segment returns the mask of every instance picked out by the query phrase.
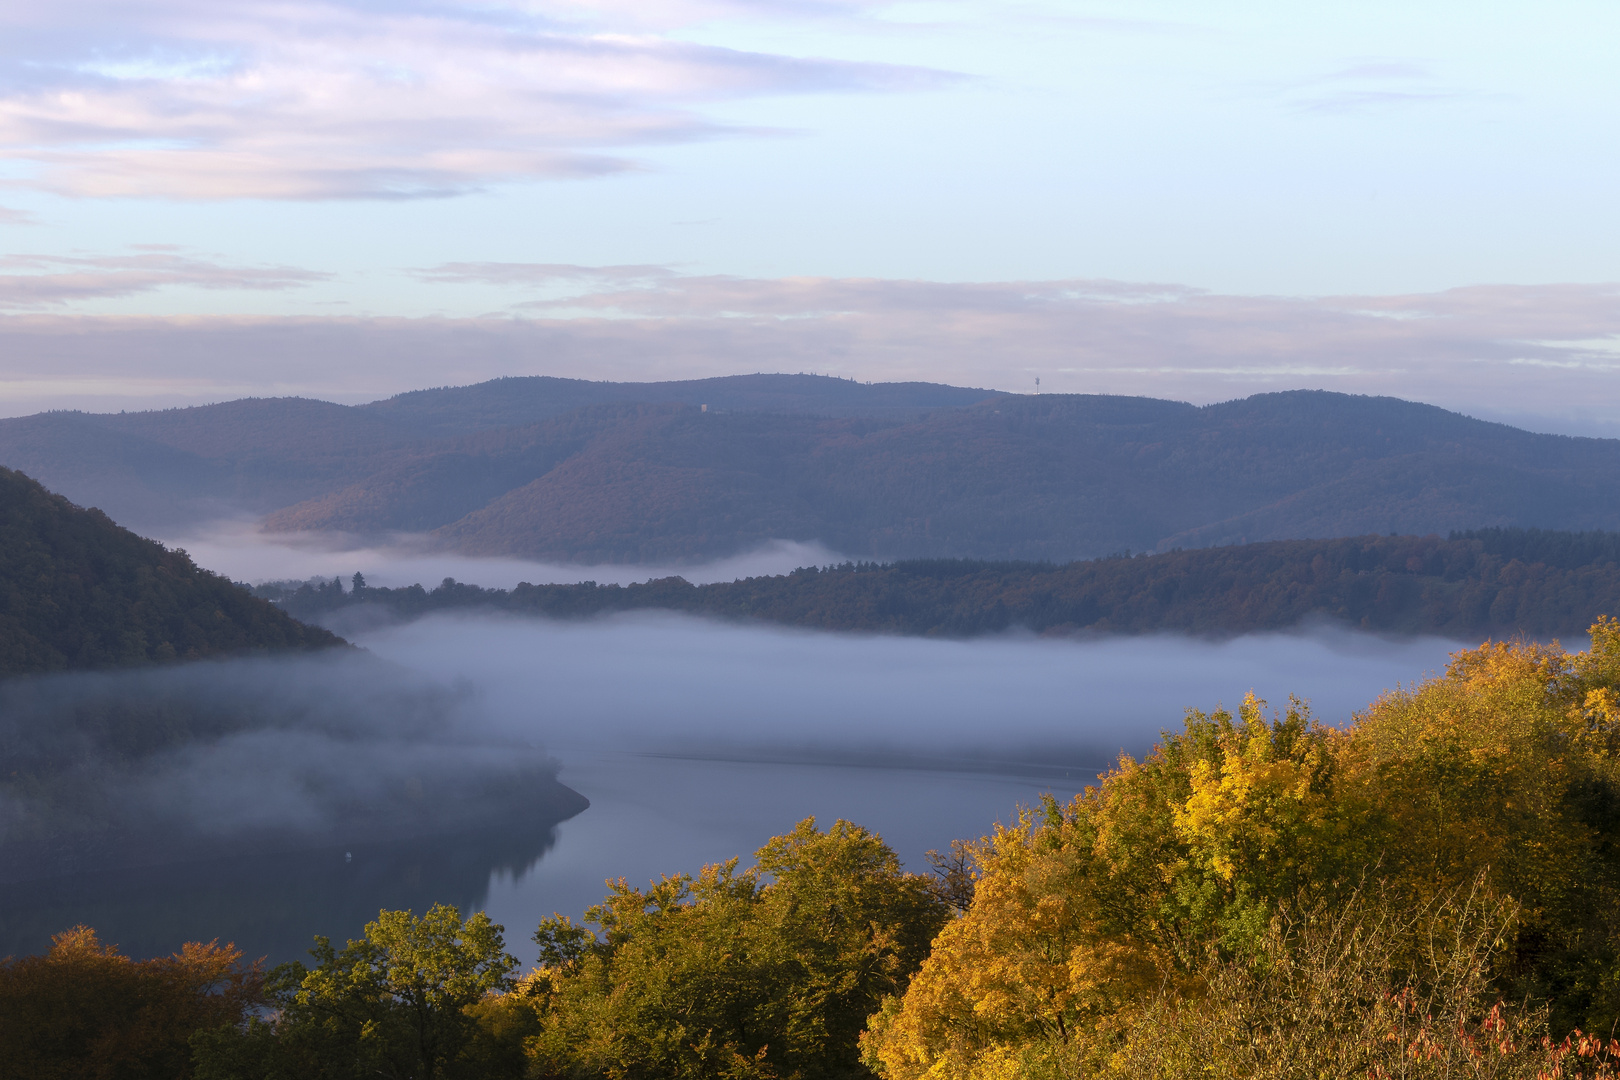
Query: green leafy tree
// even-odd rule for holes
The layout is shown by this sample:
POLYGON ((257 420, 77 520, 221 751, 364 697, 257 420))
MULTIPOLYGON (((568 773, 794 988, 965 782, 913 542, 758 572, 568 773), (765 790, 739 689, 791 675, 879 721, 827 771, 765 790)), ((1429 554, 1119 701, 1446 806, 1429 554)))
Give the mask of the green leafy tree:
POLYGON ((418 919, 409 911, 384 911, 340 951, 318 936, 313 970, 298 962, 277 968, 270 977, 271 994, 282 1011, 273 1019, 210 1032, 196 1040, 199 1080, 384 1077, 394 1080, 429 1080, 466 1075, 487 1075, 492 1053, 481 1044, 487 1031, 479 1019, 488 998, 509 989, 516 960, 504 951, 503 928, 481 912, 463 921, 456 907, 438 904, 418 919))
POLYGON ((535 1072, 544 1077, 678 1078, 749 1077, 831 1078, 864 1075, 857 1044, 867 1016, 884 996, 902 991, 949 912, 925 876, 905 873, 893 852, 874 834, 842 820, 821 832, 810 818, 758 850, 756 866, 741 871, 735 859, 692 875, 672 875, 642 891, 618 880, 605 900, 585 913, 600 934, 561 915, 543 922, 537 932, 543 966, 520 986, 540 1015, 541 1033, 531 1044, 535 1072))

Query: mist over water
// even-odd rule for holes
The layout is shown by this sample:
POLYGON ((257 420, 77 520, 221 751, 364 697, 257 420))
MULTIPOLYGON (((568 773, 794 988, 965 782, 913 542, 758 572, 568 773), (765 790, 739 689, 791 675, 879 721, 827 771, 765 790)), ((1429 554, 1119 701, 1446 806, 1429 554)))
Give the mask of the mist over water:
MULTIPOLYGON (((1142 754, 1190 708, 1235 707, 1250 690, 1280 707, 1298 693, 1324 722, 1343 723, 1385 689, 1439 672, 1459 643, 1437 639, 1395 640, 1329 628, 1211 642, 1170 635, 1074 640, 1015 634, 965 641, 826 633, 646 611, 571 622, 478 613, 441 615, 402 625, 338 627, 367 652, 283 660, 244 660, 30 682, 38 693, 66 687, 83 700, 156 693, 215 703, 271 701, 286 721, 245 724, 149 755, 137 769, 96 765, 116 804, 210 844, 278 830, 320 836, 337 819, 365 825, 296 851, 38 880, 0 885, 0 951, 33 951, 71 921, 92 921, 135 952, 165 952, 188 938, 221 936, 280 960, 298 957, 314 933, 354 937, 379 906, 424 908, 438 899, 488 911, 507 926, 508 947, 530 962, 529 932, 552 911, 576 915, 602 897, 607 877, 640 882, 751 852, 804 817, 846 818, 881 833, 914 870, 928 849, 984 834, 1048 792, 1067 800, 1124 752, 1142 754), (522 798, 555 776, 591 802, 581 814, 522 798)), ((525 581, 635 581, 677 572, 693 581, 722 580, 837 560, 819 546, 782 544, 707 567, 570 567, 429 553, 403 545, 347 548, 238 530, 176 539, 200 564, 246 581, 364 573, 372 585, 432 584, 446 576, 494 588, 525 581)))
POLYGON ((731 557, 698 564, 644 565, 580 565, 495 557, 474 557, 436 550, 430 537, 401 533, 384 542, 334 533, 269 534, 249 520, 225 520, 159 537, 166 545, 185 549, 199 565, 236 580, 255 584, 266 581, 341 577, 345 582, 358 570, 374 587, 400 587, 419 583, 431 588, 447 577, 488 588, 510 588, 519 583, 564 584, 593 580, 603 584, 625 584, 678 575, 695 584, 787 573, 798 567, 839 563, 843 558, 819 543, 777 540, 731 557))
POLYGON ((556 763, 539 747, 483 724, 475 690, 406 671, 357 649, 274 658, 244 658, 129 670, 18 678, 0 684, 0 905, 0 956, 40 951, 53 934, 82 921, 135 955, 167 954, 186 940, 230 940, 276 961, 300 957, 316 933, 352 937, 382 907, 424 907, 441 900, 472 909, 482 904, 491 872, 527 870, 555 841, 555 825, 587 804, 555 781, 556 763))
POLYGON ((824 633, 725 623, 669 613, 634 613, 581 622, 523 618, 442 616, 362 633, 358 639, 378 655, 441 680, 461 679, 478 688, 488 723, 511 734, 537 738, 552 750, 614 750, 667 755, 861 761, 874 764, 1018 765, 1105 768, 1121 750, 1139 754, 1190 708, 1235 707, 1250 690, 1280 706, 1297 693, 1327 722, 1343 723, 1384 689, 1441 670, 1457 643, 1433 638, 1399 641, 1325 628, 1306 633, 1253 635, 1217 643, 1169 635, 1073 640, 1014 635, 966 641, 824 633))
POLYGON ((1298 692, 1324 721, 1342 724, 1385 689, 1440 671, 1458 643, 1437 639, 1397 641, 1340 630, 1250 636, 1220 643, 1165 636, 1074 641, 1017 636, 961 641, 819 633, 721 623, 680 615, 648 612, 577 622, 501 617, 438 617, 357 635, 373 652, 419 672, 476 687, 483 721, 509 737, 540 741, 563 764, 558 778, 591 800, 591 809, 557 826, 557 842, 533 868, 492 874, 484 905, 509 931, 508 944, 525 962, 534 959, 525 938, 538 919, 557 911, 575 915, 604 896, 603 880, 623 876, 635 884, 752 851, 806 816, 851 819, 882 834, 911 869, 925 869, 923 854, 954 839, 981 836, 1048 792, 1067 800, 1124 750, 1140 755, 1190 707, 1235 706, 1250 689, 1280 706, 1298 692))

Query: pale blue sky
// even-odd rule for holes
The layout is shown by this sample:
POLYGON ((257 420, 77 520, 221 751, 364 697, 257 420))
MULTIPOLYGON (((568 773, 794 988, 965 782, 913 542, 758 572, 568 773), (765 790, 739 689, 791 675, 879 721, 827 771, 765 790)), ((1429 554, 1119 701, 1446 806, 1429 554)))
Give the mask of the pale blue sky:
MULTIPOLYGON (((1587 386, 1615 382, 1620 280, 1620 7, 1600 3, 863 3, 861 0, 94 0, 0 5, 0 309, 17 315, 543 317, 595 333, 603 318, 639 314, 650 354, 660 353, 659 319, 677 333, 739 308, 703 308, 683 279, 877 278, 882 283, 1067 282, 1102 280, 1203 289, 1227 306, 1209 364, 1230 373, 1234 351, 1270 368, 1206 386, 1165 378, 1170 337, 1134 360, 1122 345, 1112 379, 1075 376, 1074 385, 1197 398, 1282 384, 1291 348, 1310 360, 1299 380, 1334 366, 1319 357, 1339 351, 1331 324, 1309 341, 1278 344, 1270 314, 1244 323, 1249 298, 1343 298, 1322 302, 1341 315, 1389 308, 1428 318, 1416 295, 1475 285, 1584 287, 1579 318, 1502 331, 1447 316, 1481 361, 1518 362, 1515 343, 1579 342, 1546 370, 1606 423, 1587 386), (622 277, 518 271, 423 275, 446 263, 667 267, 675 277, 636 279, 630 304, 523 305, 622 286, 622 277)), ((976 370, 942 358, 938 377, 1018 389, 1039 370, 1057 387, 1096 358, 1065 363, 1019 342, 976 370)), ((1479 411, 1522 407, 1523 392, 1512 377, 1482 379, 1457 353, 1429 396, 1479 411)), ((926 376, 928 361, 890 348, 847 349, 825 368, 867 378, 926 376)), ((66 399, 45 389, 36 353, 21 357, 30 373, 0 387, 8 411, 66 399)), ((689 346, 644 374, 722 374, 755 357, 716 349, 705 367, 689 346)), ((548 373, 635 378, 634 364, 593 364, 590 349, 529 361, 548 373)), ((332 370, 329 397, 405 389, 382 371, 332 370)), ((218 384, 318 392, 310 377, 234 371, 218 384)), ((100 394, 109 374, 54 353, 52 385, 77 378, 100 394)), ((880 307, 841 287, 838 310, 882 321, 880 307)), ((1354 385, 1399 394, 1408 368, 1368 376, 1354 385)), ((782 317, 829 318, 825 298, 782 317)), ((210 394, 194 370, 184 400, 210 394)))

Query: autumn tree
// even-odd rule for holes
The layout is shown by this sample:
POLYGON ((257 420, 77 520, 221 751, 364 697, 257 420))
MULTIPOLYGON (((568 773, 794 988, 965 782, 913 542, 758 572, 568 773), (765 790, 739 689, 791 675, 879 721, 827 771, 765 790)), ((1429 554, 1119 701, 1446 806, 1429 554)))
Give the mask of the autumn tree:
POLYGON ((737 859, 704 868, 697 876, 673 874, 643 890, 618 880, 603 903, 588 910, 582 926, 561 915, 542 923, 536 935, 543 966, 519 987, 539 1013, 542 1032, 532 1044, 536 1074, 548 1077, 797 1077, 809 1080, 862 1074, 857 1041, 867 1016, 884 996, 902 992, 948 912, 924 876, 906 873, 881 838, 843 820, 821 832, 809 818, 757 851, 755 866, 740 871, 737 859))
POLYGON ((46 1080, 96 1080, 100 1078, 182 1080, 192 1077, 190 1039, 195 1032, 226 1024, 240 1024, 260 999, 262 974, 256 965, 243 965, 241 952, 230 945, 188 943, 175 955, 138 962, 101 941, 90 927, 78 926, 54 937, 48 953, 0 962, 0 1076, 46 1080))
MULTIPOLYGON (((1142 761, 1129 758, 1066 807, 1052 801, 972 847, 977 876, 971 906, 943 932, 905 995, 884 1002, 864 1042, 868 1062, 890 1077, 976 1077, 1066 1075, 1113 1059, 1164 993, 1193 1002, 1210 994, 1208 963, 1261 963, 1284 910, 1333 909, 1375 883, 1390 912, 1420 911, 1473 884, 1516 910, 1511 941, 1491 954, 1490 987, 1510 999, 1545 1002, 1553 1032, 1613 1029, 1620 1011, 1620 780, 1620 624, 1605 618, 1592 627, 1592 650, 1572 655, 1556 645, 1492 644, 1457 654, 1443 677, 1386 694, 1342 731, 1317 725, 1300 702, 1273 716, 1252 696, 1233 714, 1193 712, 1142 761)), ((1421 941, 1392 944, 1410 962, 1421 941)))

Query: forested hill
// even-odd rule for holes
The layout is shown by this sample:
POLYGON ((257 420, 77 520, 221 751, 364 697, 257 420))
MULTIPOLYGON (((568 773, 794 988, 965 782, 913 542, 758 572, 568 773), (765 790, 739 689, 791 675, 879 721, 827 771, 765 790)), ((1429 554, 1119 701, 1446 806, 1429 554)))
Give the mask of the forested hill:
POLYGON ((183 551, 171 551, 118 526, 98 510, 79 508, 20 473, 0 467, 0 676, 74 669, 111 668, 259 650, 309 649, 344 644, 327 630, 305 625, 222 577, 197 567, 183 551))
POLYGON ((48 414, 0 421, 0 464, 23 469, 75 500, 144 530, 177 529, 177 522, 249 510, 274 531, 336 531, 378 538, 395 532, 426 533, 428 544, 465 553, 569 561, 667 564, 730 555, 775 539, 816 541, 858 560, 955 557, 1068 561, 1112 552, 1394 532, 1419 535, 1490 526, 1620 530, 1620 440, 1539 435, 1398 399, 1295 390, 1211 405, 1102 395, 1008 395, 924 384, 869 385, 812 376, 761 375, 679 384, 613 384, 527 378, 414 393, 360 407, 284 398, 126 415, 48 414))
POLYGON ((1315 619, 1380 632, 1441 635, 1466 640, 1522 634, 1541 638, 1582 634, 1598 615, 1620 611, 1620 534, 1488 529, 1450 537, 1372 536, 1322 541, 1283 541, 1096 560, 1065 565, 937 560, 800 569, 791 574, 696 586, 676 576, 635 585, 519 585, 513 590, 489 590, 448 580, 434 589, 343 587, 341 582, 265 585, 256 590, 301 618, 331 620, 351 611, 355 616, 411 619, 438 612, 481 610, 573 618, 635 610, 667 610, 820 629, 964 637, 1019 628, 1045 633, 1141 633, 1171 631, 1217 636, 1292 628, 1315 619))
POLYGON ((390 422, 410 424, 427 434, 451 436, 527 424, 589 406, 637 404, 673 404, 702 407, 718 412, 763 412, 831 417, 914 418, 933 411, 957 409, 1008 396, 995 391, 928 383, 865 383, 827 376, 774 374, 754 374, 669 382, 615 383, 538 376, 502 378, 465 387, 447 387, 409 392, 358 407, 367 414, 390 422))

